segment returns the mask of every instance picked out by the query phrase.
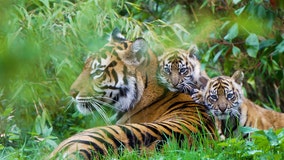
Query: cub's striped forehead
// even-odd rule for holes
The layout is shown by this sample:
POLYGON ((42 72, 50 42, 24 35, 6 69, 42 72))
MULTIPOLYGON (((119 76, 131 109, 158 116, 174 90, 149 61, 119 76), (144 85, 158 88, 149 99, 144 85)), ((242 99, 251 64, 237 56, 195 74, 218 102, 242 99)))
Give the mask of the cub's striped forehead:
POLYGON ((161 68, 162 66, 166 67, 171 70, 172 68, 176 68, 178 69, 186 67, 190 72, 187 73, 191 73, 194 70, 195 66, 196 59, 191 59, 188 54, 187 51, 180 49, 175 49, 164 53, 164 54, 160 60, 160 64, 161 68))
POLYGON ((189 63, 187 59, 186 51, 181 50, 177 49, 177 50, 170 51, 163 54, 162 59, 161 57, 160 61, 162 65, 165 64, 169 64, 176 63, 184 65, 187 65, 189 63))
POLYGON ((209 85, 210 90, 227 89, 225 90, 229 89, 227 90, 232 90, 234 86, 233 85, 232 81, 230 77, 222 76, 218 77, 216 77, 210 80, 209 85))

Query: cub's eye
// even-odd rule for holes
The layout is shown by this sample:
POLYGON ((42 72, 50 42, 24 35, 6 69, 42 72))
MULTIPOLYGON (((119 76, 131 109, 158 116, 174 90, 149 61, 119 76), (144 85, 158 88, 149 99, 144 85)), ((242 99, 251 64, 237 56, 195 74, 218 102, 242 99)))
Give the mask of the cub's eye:
POLYGON ((184 74, 187 70, 187 68, 182 68, 178 71, 182 74, 184 74))
POLYGON ((230 99, 234 97, 234 94, 232 93, 228 93, 227 96, 228 99, 230 99))
POLYGON ((169 74, 170 73, 170 69, 167 67, 165 67, 164 70, 165 73, 169 74))
POLYGON ((219 98, 215 95, 210 95, 210 98, 214 100, 217 100, 219 98))

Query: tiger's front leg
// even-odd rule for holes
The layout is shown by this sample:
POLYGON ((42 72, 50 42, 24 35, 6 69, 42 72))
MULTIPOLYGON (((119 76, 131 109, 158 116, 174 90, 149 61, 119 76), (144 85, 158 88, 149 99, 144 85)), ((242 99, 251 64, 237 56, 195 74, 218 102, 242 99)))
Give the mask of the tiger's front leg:
POLYGON ((223 141, 226 139, 225 135, 223 134, 221 126, 222 126, 221 121, 217 118, 219 117, 214 116, 215 121, 215 125, 217 129, 217 131, 219 135, 220 140, 223 141))

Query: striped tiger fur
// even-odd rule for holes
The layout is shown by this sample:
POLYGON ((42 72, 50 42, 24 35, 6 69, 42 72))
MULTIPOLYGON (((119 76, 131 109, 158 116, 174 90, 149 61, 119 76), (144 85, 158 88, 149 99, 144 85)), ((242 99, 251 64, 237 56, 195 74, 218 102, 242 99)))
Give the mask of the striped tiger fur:
POLYGON ((211 113, 214 115, 219 134, 221 134, 221 139, 224 139, 233 135, 239 135, 238 126, 256 128, 261 130, 274 129, 284 128, 284 113, 281 113, 263 108, 244 97, 242 90, 242 82, 244 75, 242 71, 236 71, 231 77, 225 76, 221 76, 215 77, 209 80, 204 90, 198 93, 202 94, 202 98, 203 103, 207 106, 211 113))
MULTIPOLYGON (((122 113, 117 125, 98 127, 86 130, 73 136, 63 141, 51 154, 50 158, 55 158, 58 154, 72 158, 77 152, 86 159, 91 159, 101 154, 108 154, 110 152, 120 153, 120 149, 152 149, 157 147, 168 138, 175 136, 183 136, 190 140, 189 146, 194 139, 191 134, 196 134, 207 135, 211 138, 215 138, 214 129, 214 124, 208 115, 205 106, 195 103, 187 94, 170 92, 158 83, 157 76, 158 63, 156 55, 152 52, 145 49, 145 40, 140 38, 132 42, 125 40, 121 34, 115 30, 112 35, 113 40, 102 49, 95 56, 91 56, 87 61, 81 74, 73 84, 71 88, 71 93, 78 103, 78 109, 84 112, 88 112, 97 108, 101 108, 101 104, 109 103, 122 113)), ((183 142, 179 138, 178 142, 183 142)))
POLYGON ((165 142, 173 137, 176 139, 179 144, 183 143, 188 140, 188 144, 191 145, 193 141, 199 141, 195 135, 198 134, 206 138, 210 138, 214 137, 214 128, 213 124, 205 110, 205 108, 201 106, 197 107, 191 107, 193 102, 191 101, 181 101, 172 104, 168 107, 168 111, 162 114, 160 118, 153 122, 145 123, 131 123, 123 125, 115 125, 93 128, 77 134, 65 140, 54 150, 50 156, 51 159, 59 155, 60 158, 72 159, 76 159, 77 155, 86 159, 96 159, 103 155, 114 154, 120 155, 125 149, 130 150, 134 149, 138 151, 144 149, 148 150, 161 149, 165 142))

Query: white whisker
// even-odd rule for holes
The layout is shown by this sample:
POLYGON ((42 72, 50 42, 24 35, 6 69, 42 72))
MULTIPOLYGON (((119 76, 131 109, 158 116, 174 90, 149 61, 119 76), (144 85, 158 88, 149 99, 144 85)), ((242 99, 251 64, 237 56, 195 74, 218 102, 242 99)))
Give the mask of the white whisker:
POLYGON ((76 103, 76 99, 72 97, 68 103, 67 102, 66 112, 74 102, 75 103, 76 103))
POLYGON ((105 111, 101 106, 100 104, 94 101, 90 102, 92 106, 96 109, 101 116, 105 122, 105 123, 109 125, 110 123, 111 125, 111 122, 107 115, 105 111))
MULTIPOLYGON (((124 112, 123 111, 123 110, 118 107, 115 106, 107 103, 100 100, 95 99, 97 100, 96 101, 106 106, 106 107, 113 108, 118 111, 124 112)), ((110 100, 114 102, 119 104, 119 107, 121 105, 120 102, 114 100, 108 97, 96 97, 102 99, 110 100)))

